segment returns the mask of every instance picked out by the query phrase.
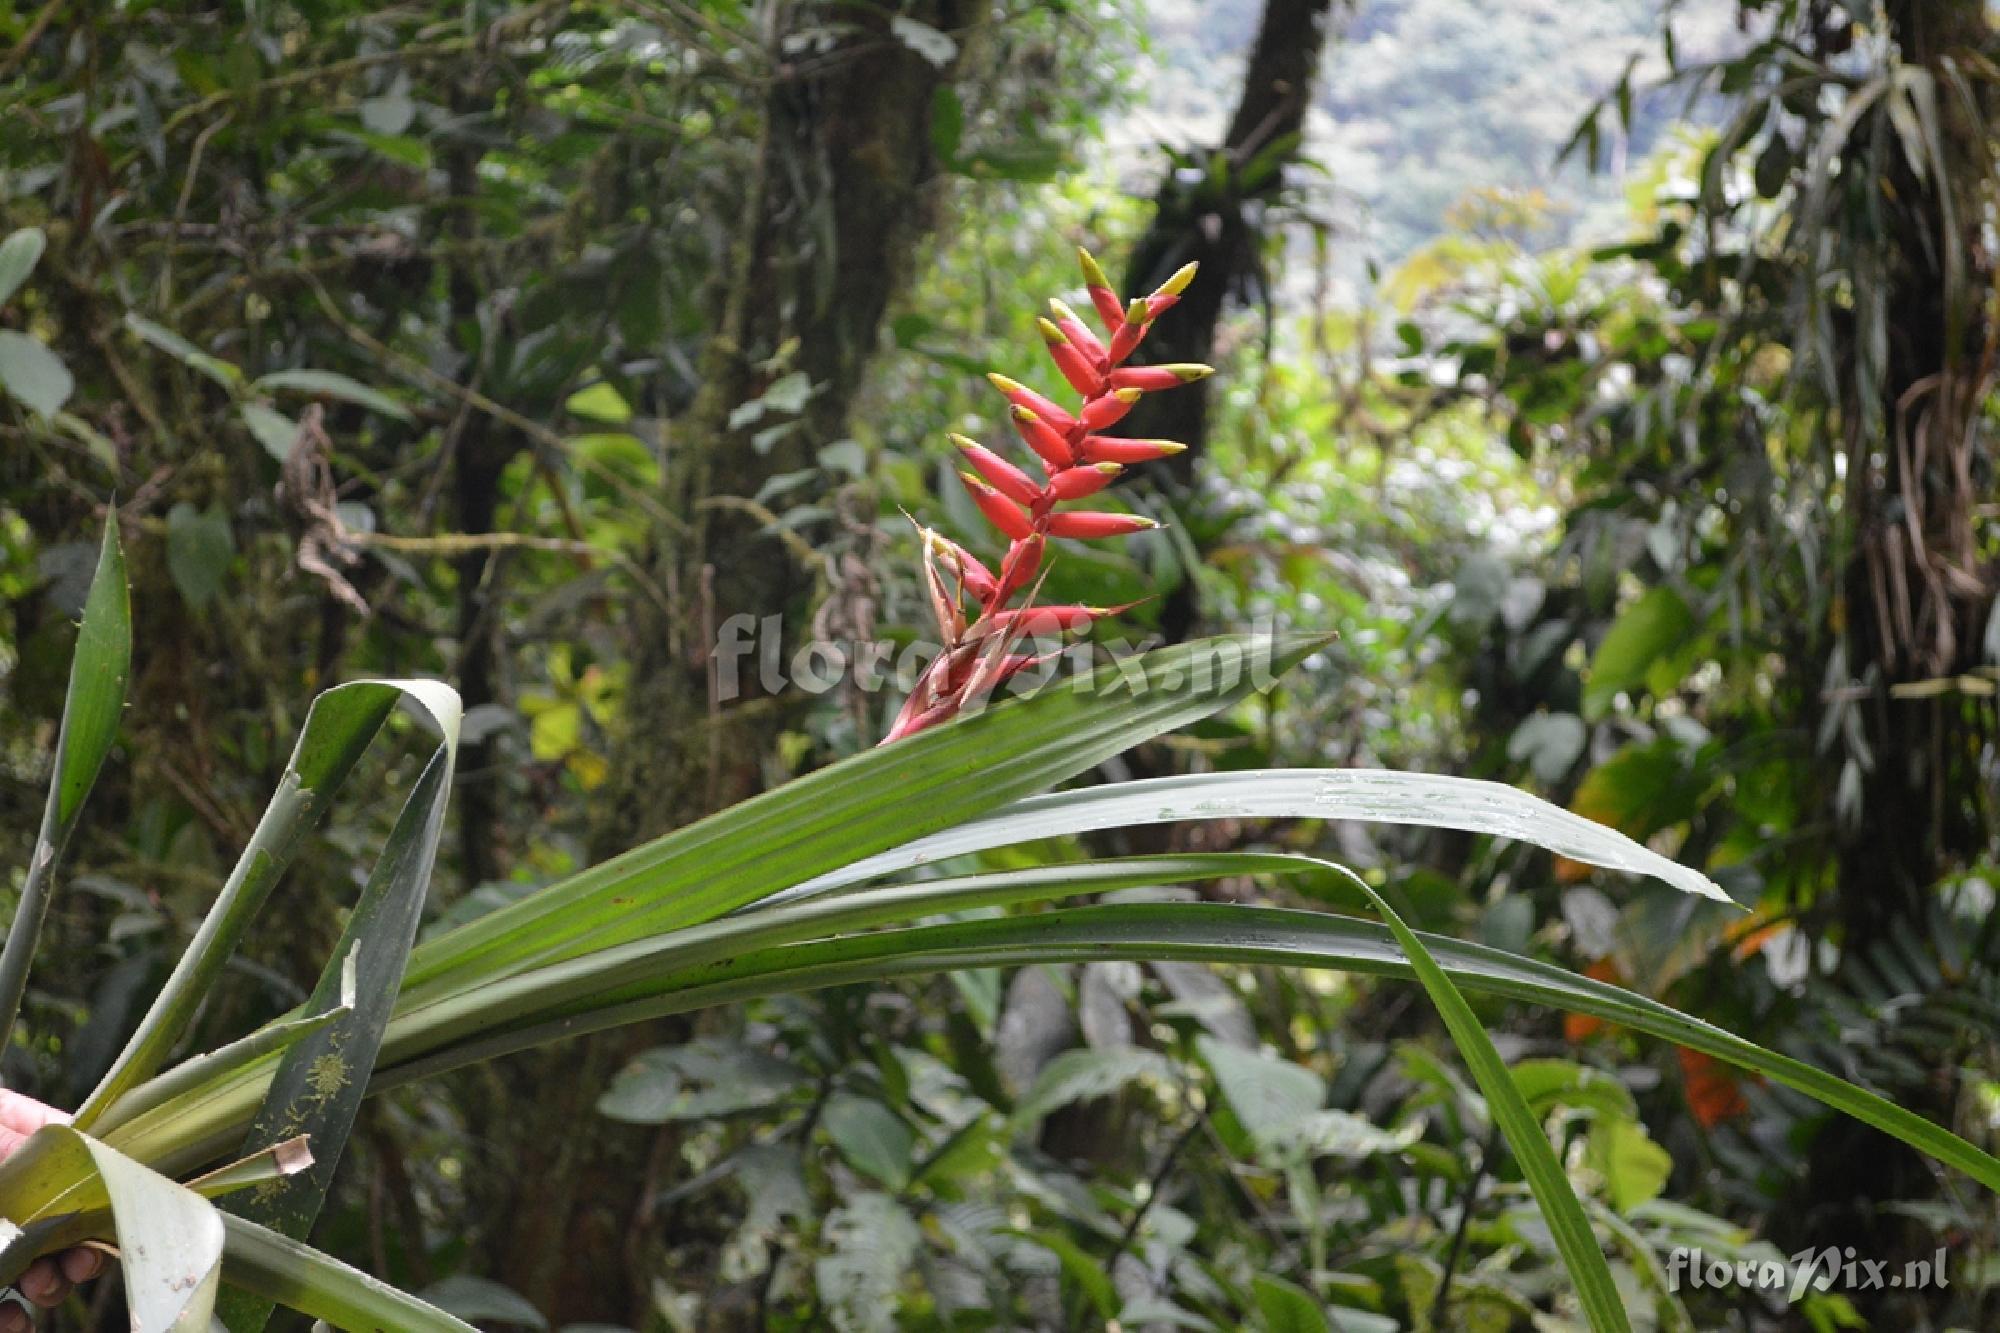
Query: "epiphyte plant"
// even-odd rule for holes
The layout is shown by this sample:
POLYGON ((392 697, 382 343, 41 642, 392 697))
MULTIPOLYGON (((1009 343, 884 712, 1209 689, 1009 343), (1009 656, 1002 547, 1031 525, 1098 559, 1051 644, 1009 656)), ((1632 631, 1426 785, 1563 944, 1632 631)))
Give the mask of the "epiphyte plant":
POLYGON ((1214 373, 1201 364, 1125 365, 1160 316, 1172 307, 1196 276, 1197 264, 1186 264, 1150 295, 1123 304, 1088 251, 1077 250, 1090 299, 1106 331, 1101 338, 1068 306, 1057 298, 1037 324, 1058 371, 1082 400, 1076 412, 997 372, 988 379, 1008 399, 1013 427, 1040 465, 1041 481, 994 450, 960 434, 949 437, 968 465, 959 475, 981 515, 1009 542, 997 573, 960 545, 930 528, 920 528, 926 587, 943 649, 923 674, 884 739, 886 743, 948 721, 1045 656, 1020 650, 1027 641, 1075 631, 1127 608, 1033 604, 1051 539, 1100 540, 1150 530, 1160 525, 1142 514, 1057 507, 1093 496, 1117 480, 1126 467, 1178 453, 1187 447, 1180 442, 1106 435, 1147 392, 1179 387, 1214 373), (1020 608, 1009 605, 1023 591, 1028 599, 1020 608))

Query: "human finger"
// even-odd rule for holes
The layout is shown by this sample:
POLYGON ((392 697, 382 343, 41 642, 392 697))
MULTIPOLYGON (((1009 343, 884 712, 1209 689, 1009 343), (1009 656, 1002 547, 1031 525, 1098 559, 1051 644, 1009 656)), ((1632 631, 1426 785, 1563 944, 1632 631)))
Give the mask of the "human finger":
POLYGON ((44 1308, 50 1308, 60 1303, 69 1292, 71 1284, 63 1275, 56 1261, 46 1257, 33 1262, 17 1283, 18 1289, 33 1303, 44 1308))
POLYGON ((0 1089, 0 1126, 24 1137, 51 1123, 69 1123, 70 1116, 35 1099, 7 1089, 0 1089))
POLYGON ((72 1283, 81 1283, 97 1277, 103 1269, 104 1256, 101 1251, 85 1246, 78 1246, 64 1252, 56 1258, 63 1277, 72 1283))
POLYGON ((19 1305, 10 1302, 0 1306, 0 1333, 32 1333, 32 1318, 25 1309, 19 1305))

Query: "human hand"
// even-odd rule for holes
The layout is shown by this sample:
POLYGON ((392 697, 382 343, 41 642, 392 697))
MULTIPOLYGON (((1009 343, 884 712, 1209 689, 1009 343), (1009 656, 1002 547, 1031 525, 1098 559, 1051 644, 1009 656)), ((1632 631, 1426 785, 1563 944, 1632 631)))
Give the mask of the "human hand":
MULTIPOLYGON (((75 1284, 93 1278, 102 1270, 104 1255, 99 1251, 79 1246, 57 1255, 37 1259, 22 1275, 15 1286, 26 1299, 45 1309, 60 1304, 75 1284)), ((69 1116, 34 1099, 0 1088, 0 1161, 11 1155, 37 1130, 51 1123, 68 1123, 69 1116)), ((31 1313, 17 1304, 0 1305, 0 1333, 29 1333, 33 1325, 31 1313)))

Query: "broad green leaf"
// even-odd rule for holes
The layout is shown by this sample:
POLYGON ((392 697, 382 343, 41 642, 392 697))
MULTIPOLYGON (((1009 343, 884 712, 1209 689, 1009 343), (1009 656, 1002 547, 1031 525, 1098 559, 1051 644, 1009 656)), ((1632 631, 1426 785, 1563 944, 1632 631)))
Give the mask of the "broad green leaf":
POLYGON ((235 365, 208 354, 180 335, 138 314, 128 312, 124 318, 125 326, 143 341, 165 352, 233 393, 242 381, 242 370, 235 365))
POLYGON ((1045 1229, 1031 1231, 1009 1232, 1048 1250, 1057 1257, 1065 1274, 1078 1285, 1100 1317, 1109 1320, 1119 1313, 1119 1300, 1117 1291, 1101 1260, 1058 1231, 1045 1229))
POLYGON ((38 1131, 0 1166, 0 1214, 17 1227, 0 1252, 0 1281, 14 1282, 36 1256, 87 1238, 118 1241, 122 1256, 121 1268, 133 1333, 207 1333, 220 1279, 224 1228, 213 1206, 196 1193, 68 1127, 55 1124, 38 1131))
POLYGON ((1075 1102, 1111 1095, 1136 1080, 1171 1082, 1176 1078, 1173 1063, 1160 1053, 1137 1047, 1106 1049, 1080 1047, 1057 1054, 1038 1073, 1034 1084, 1015 1106, 1012 1120, 1018 1132, 1031 1132, 1042 1119, 1055 1110, 1075 1102))
POLYGON ((915 1137, 909 1126, 888 1107, 873 1099, 845 1093, 830 1098, 822 1114, 822 1123, 831 1141, 853 1168, 898 1192, 910 1181, 915 1137))
POLYGON ((404 422, 413 421, 410 411, 394 399, 343 374, 316 369, 297 369, 272 372, 258 378, 251 386, 258 391, 289 390, 347 401, 404 422))
POLYGON ((1651 589, 1620 614, 1593 654, 1583 695, 1583 711, 1587 717, 1601 716, 1618 694, 1644 681, 1651 666, 1685 642, 1694 629, 1694 615, 1683 598, 1673 588, 1661 586, 1651 589))
POLYGON ((1238 1048, 1205 1035, 1197 1038, 1197 1051, 1214 1076, 1224 1100, 1251 1138, 1264 1145, 1277 1139, 1322 1108, 1326 1093, 1324 1081, 1310 1069, 1266 1053, 1238 1048))
POLYGON ((423 1300, 465 1321, 497 1321, 539 1330, 548 1329, 548 1321, 525 1297, 500 1283, 468 1274, 453 1274, 430 1286, 421 1293, 423 1300))
POLYGON ((43 816, 13 922, 0 953, 0 1051, 5 1049, 21 1004, 51 894, 54 873, 76 827, 84 801, 116 739, 130 671, 132 645, 129 595, 116 511, 109 511, 78 635, 56 747, 55 763, 43 816))
POLYGON ((600 381, 570 395, 565 402, 565 409, 573 415, 614 425, 623 425, 632 418, 632 409, 614 385, 607 381, 600 381))
POLYGON ((1288 1281, 1268 1275, 1259 1274, 1252 1277, 1252 1291, 1261 1319, 1264 1333, 1331 1333, 1331 1328, 1318 1300, 1302 1287, 1288 1281))
POLYGON ((833 1327, 843 1333, 887 1333, 896 1328, 901 1280, 915 1257, 922 1235, 906 1210, 885 1193, 859 1193, 828 1215, 821 1229, 826 1253, 814 1263, 816 1287, 833 1327))
POLYGON ((1422 1137, 1423 1125, 1413 1118, 1396 1129, 1386 1129, 1364 1115, 1328 1108, 1294 1119, 1270 1134, 1267 1143, 1273 1158, 1288 1162, 1330 1156, 1353 1160, 1404 1151, 1422 1137))
POLYGON ((283 463, 288 457, 298 438, 299 426, 294 420, 262 403, 246 402, 239 407, 239 413, 246 427, 261 446, 274 460, 283 463))
POLYGON ((169 573, 185 601, 194 610, 204 609, 223 589, 235 551, 228 513, 219 504, 202 511, 184 500, 174 505, 167 516, 167 561, 169 573))
POLYGON ((1636 1120, 1606 1118, 1593 1126, 1587 1140, 1586 1159, 1589 1166, 1603 1178, 1612 1207, 1622 1214, 1660 1195, 1672 1171, 1672 1159, 1636 1120))
POLYGON ((14 330, 0 328, 0 387, 22 404, 46 418, 53 418, 68 400, 74 389, 74 379, 62 360, 38 340, 14 330))
POLYGON ((390 1285, 339 1262, 303 1244, 242 1219, 224 1214, 221 1219, 225 1232, 222 1273, 228 1286, 325 1321, 340 1329, 421 1333, 478 1333, 472 1326, 390 1285))
POLYGON ((1508 758, 1516 763, 1527 762, 1537 781, 1545 787, 1553 787, 1561 782, 1583 753, 1588 737, 1588 730, 1583 720, 1571 712, 1535 713, 1522 721, 1510 737, 1507 749, 1508 758))
POLYGON ((43 232, 37 228, 30 227, 17 230, 0 242, 0 305, 5 305, 30 275, 44 251, 46 242, 43 232))
POLYGON ((1633 1120, 1638 1114, 1631 1091, 1615 1075, 1572 1061, 1547 1058, 1518 1060, 1509 1069, 1524 1098, 1537 1115, 1546 1117, 1559 1106, 1591 1110, 1596 1115, 1633 1120))
POLYGON ((626 1123, 655 1124, 704 1119, 771 1107, 808 1084, 807 1071, 768 1052, 720 1039, 700 1039, 682 1046, 656 1048, 639 1054, 619 1073, 597 1103, 598 1113, 626 1123))

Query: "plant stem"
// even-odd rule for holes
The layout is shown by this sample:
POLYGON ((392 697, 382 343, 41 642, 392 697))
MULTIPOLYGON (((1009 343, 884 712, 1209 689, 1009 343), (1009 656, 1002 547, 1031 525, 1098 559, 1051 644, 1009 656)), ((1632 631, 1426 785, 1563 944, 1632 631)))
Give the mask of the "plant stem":
POLYGON ((1499 1144, 1501 1133, 1496 1119, 1482 1146, 1478 1164, 1460 1199, 1460 1212, 1446 1256, 1439 1285, 1430 1314, 1430 1324, 1442 1328, 1452 1281, 1463 1250, 1478 1192, 1488 1173, 1499 1144))

